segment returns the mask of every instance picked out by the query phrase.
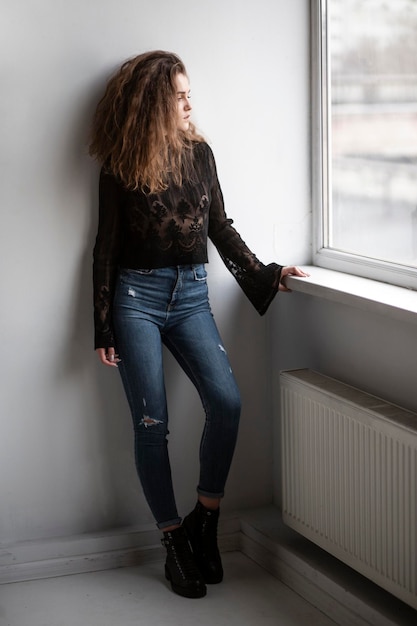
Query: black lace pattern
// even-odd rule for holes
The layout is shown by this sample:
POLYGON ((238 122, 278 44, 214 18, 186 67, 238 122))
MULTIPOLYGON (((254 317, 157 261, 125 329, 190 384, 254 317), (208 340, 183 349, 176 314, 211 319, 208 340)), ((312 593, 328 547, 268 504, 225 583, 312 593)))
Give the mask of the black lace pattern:
POLYGON ((99 193, 99 225, 94 251, 93 277, 94 289, 95 348, 114 346, 111 318, 112 302, 118 268, 147 269, 185 264, 207 263, 207 238, 211 239, 218 250, 223 260, 259 313, 264 314, 277 291, 281 269, 276 263, 264 266, 249 249, 232 225, 233 221, 227 218, 212 152, 207 143, 197 143, 194 147, 194 178, 181 186, 171 185, 166 191, 156 194, 147 194, 141 191, 132 191, 125 189, 114 176, 103 169, 100 174, 99 193))

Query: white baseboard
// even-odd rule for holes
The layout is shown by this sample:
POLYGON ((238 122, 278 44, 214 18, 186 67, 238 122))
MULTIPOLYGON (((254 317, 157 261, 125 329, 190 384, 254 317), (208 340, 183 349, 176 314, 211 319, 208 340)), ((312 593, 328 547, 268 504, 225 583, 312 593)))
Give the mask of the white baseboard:
MULTIPOLYGON (((155 560, 163 560, 165 552, 160 541, 162 534, 153 525, 134 529, 119 529, 111 532, 50 539, 44 541, 22 542, 0 547, 0 584, 4 584, 46 578, 138 565, 155 560)), ((240 523, 236 516, 223 519, 219 525, 219 546, 222 551, 238 550, 240 523)))
POLYGON ((415 626, 417 622, 417 612, 410 607, 362 576, 283 524, 280 512, 274 507, 267 507, 257 510, 242 512, 240 516, 241 532, 240 544, 242 552, 276 577, 340 626, 415 626))
MULTIPOLYGON (((273 575, 341 626, 416 626, 417 614, 409 607, 355 572, 283 525, 279 511, 271 506, 221 518, 219 525, 219 547, 222 552, 239 550, 273 575)), ((0 545, 0 584, 5 584, 144 564, 151 561, 163 561, 165 552, 160 542, 161 534, 153 525, 134 529, 121 529, 104 533, 52 539, 46 541, 24 542, 12 545, 0 545)))

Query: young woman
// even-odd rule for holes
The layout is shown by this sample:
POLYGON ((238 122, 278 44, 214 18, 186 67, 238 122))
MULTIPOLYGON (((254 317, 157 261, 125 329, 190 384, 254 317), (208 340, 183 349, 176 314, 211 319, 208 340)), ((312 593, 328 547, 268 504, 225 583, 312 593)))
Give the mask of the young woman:
POLYGON ((133 418, 136 466, 145 496, 158 526, 163 532, 163 543, 167 550, 165 572, 174 592, 187 597, 203 597, 206 593, 206 584, 219 583, 224 576, 217 544, 217 527, 220 503, 234 452, 241 406, 239 391, 210 310, 206 283, 207 239, 211 239, 225 263, 260 314, 264 314, 278 289, 287 290, 282 281, 289 274, 306 276, 298 267, 283 267, 274 263, 264 266, 247 247, 226 216, 212 152, 192 123, 189 82, 183 62, 174 54, 155 50, 128 60, 110 80, 94 115, 90 152, 102 165, 99 186, 99 226, 94 252, 95 347, 100 361, 106 366, 119 368, 133 418), (206 415, 200 447, 200 471, 197 506, 183 521, 178 514, 173 490, 167 445, 168 421, 162 359, 162 344, 170 350, 198 390, 206 415))

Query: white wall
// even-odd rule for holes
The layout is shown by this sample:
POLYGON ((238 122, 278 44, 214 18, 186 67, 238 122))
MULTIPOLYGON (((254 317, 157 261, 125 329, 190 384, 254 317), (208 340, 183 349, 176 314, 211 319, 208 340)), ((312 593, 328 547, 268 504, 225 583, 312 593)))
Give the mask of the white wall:
MULTIPOLYGON (((1 33, 1 165, 2 169, 0 247, 2 258, 0 292, 2 297, 0 339, 2 368, 0 402, 0 541, 11 542, 152 522, 134 472, 130 419, 117 373, 99 367, 92 348, 91 291, 91 254, 96 228, 97 166, 89 160, 85 146, 89 121, 107 76, 127 57, 158 47, 178 52, 189 68, 196 120, 209 139, 215 152, 228 210, 246 241, 265 262, 302 263, 309 261, 310 223, 308 158, 309 72, 308 0, 210 0, 155 0, 151 3, 140 0, 37 0, 2 0, 1 33)), ((272 499, 271 384, 268 326, 278 306, 274 304, 268 318, 258 318, 212 251, 210 278, 213 306, 240 383, 244 401, 241 434, 224 507, 228 509, 265 503, 272 499)), ((172 460, 181 514, 195 501, 198 442, 203 416, 194 391, 169 358, 167 363, 172 460)))

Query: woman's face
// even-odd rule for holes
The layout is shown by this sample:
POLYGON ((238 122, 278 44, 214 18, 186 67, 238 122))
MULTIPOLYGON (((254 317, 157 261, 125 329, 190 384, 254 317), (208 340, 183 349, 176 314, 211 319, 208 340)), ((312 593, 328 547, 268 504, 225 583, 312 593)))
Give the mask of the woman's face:
POLYGON ((183 74, 178 74, 175 78, 175 82, 178 106, 178 115, 177 122, 179 130, 186 131, 189 129, 192 107, 190 103, 190 90, 188 77, 183 74))

